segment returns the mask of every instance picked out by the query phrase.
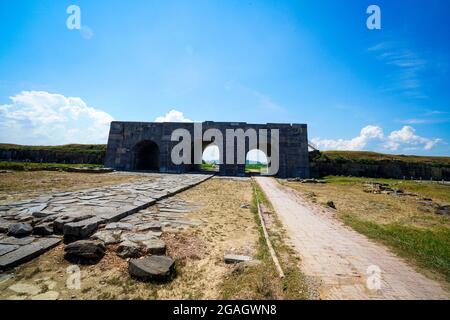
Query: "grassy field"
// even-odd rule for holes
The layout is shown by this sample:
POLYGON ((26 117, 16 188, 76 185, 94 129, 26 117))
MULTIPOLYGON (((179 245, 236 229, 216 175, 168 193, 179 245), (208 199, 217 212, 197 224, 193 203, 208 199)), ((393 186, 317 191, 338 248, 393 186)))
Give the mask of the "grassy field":
POLYGON ((408 259, 420 268, 430 270, 438 277, 445 279, 450 283, 450 217, 436 214, 433 210, 425 210, 423 198, 431 198, 435 204, 450 204, 450 186, 441 184, 398 180, 392 179, 373 179, 338 177, 325 177, 326 184, 304 184, 293 182, 285 183, 302 193, 313 202, 325 205, 326 201, 333 201, 337 209, 337 217, 352 228, 365 235, 388 246, 399 255, 408 259), (365 181, 388 183, 392 188, 414 193, 418 196, 396 196, 385 194, 376 194, 363 192, 365 181))
POLYGON ((106 145, 102 144, 72 144, 56 146, 30 146, 24 145, 10 144, 0 143, 0 150, 4 149, 11 150, 41 150, 58 152, 69 153, 104 153, 106 150, 106 145))
POLYGON ((43 163, 21 162, 14 162, 0 161, 0 170, 28 171, 56 171, 60 170, 63 171, 69 168, 98 168, 103 167, 102 165, 86 164, 65 164, 43 163))
POLYGON ((384 183, 395 189, 401 189, 407 192, 417 193, 424 197, 428 197, 441 202, 450 203, 450 185, 437 182, 432 183, 428 181, 421 182, 408 180, 390 179, 347 177, 342 177, 330 176, 324 178, 325 181, 334 185, 351 186, 362 186, 366 182, 375 182, 384 183))
POLYGON ((258 163, 256 164, 246 164, 245 167, 245 172, 248 173, 259 173, 263 170, 265 170, 267 169, 267 165, 266 164, 258 163))
POLYGON ((202 163, 200 166, 202 170, 209 171, 213 171, 215 169, 215 165, 212 163, 202 163))

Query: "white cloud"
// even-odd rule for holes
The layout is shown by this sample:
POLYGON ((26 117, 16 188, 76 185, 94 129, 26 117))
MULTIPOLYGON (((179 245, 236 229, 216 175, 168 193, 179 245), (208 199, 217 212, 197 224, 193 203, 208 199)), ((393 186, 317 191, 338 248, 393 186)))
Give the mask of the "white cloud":
POLYGON ((23 144, 42 144, 55 145, 71 143, 106 143, 110 124, 113 120, 112 116, 105 112, 88 106, 80 97, 66 97, 60 94, 51 93, 44 91, 24 91, 14 96, 10 97, 11 104, 0 105, 0 138, 1 142, 5 142, 23 144))
POLYGON ((367 144, 370 140, 383 139, 383 130, 378 126, 368 125, 361 130, 360 135, 350 140, 338 139, 339 140, 314 138, 312 141, 319 149, 330 150, 362 150, 367 144))
POLYGON ((179 111, 175 110, 170 110, 165 116, 157 117, 155 120, 155 122, 193 122, 193 121, 185 117, 183 113, 179 111))
POLYGON ((246 160, 259 162, 265 164, 268 162, 266 154, 262 151, 257 149, 252 149, 254 150, 251 150, 247 153, 246 160))
POLYGON ((422 148, 425 150, 430 150, 438 143, 442 141, 441 139, 430 139, 419 136, 415 134, 415 129, 410 126, 404 126, 403 128, 397 131, 392 131, 388 137, 387 141, 384 148, 391 150, 398 150, 400 146, 405 145, 410 146, 414 146, 422 148))
POLYGON ((219 161, 220 155, 219 149, 217 145, 212 144, 212 145, 207 146, 203 152, 202 159, 206 161, 219 161))
POLYGON ((341 139, 326 139, 314 138, 310 141, 320 149, 325 150, 348 150, 352 151, 359 150, 364 150, 369 144, 374 146, 379 149, 386 149, 392 151, 396 151, 400 149, 411 149, 412 146, 417 149, 430 150, 438 143, 443 141, 440 139, 430 139, 416 135, 414 127, 406 126, 397 131, 392 131, 389 135, 385 137, 382 128, 378 126, 370 125, 363 128, 358 136, 349 140, 341 139))

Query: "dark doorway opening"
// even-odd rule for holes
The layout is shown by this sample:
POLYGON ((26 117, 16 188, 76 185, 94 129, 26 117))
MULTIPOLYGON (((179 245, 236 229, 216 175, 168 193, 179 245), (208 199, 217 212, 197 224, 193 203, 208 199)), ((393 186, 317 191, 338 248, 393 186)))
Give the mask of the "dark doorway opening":
POLYGON ((159 171, 160 167, 160 153, 158 145, 154 142, 150 140, 145 140, 137 144, 134 149, 134 170, 140 170, 159 171))

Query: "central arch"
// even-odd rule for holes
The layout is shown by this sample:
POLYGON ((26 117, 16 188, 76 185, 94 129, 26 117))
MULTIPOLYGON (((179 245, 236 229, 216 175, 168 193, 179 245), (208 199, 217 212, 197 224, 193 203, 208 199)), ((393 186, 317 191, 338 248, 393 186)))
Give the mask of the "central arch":
POLYGON ((220 150, 218 146, 213 142, 211 143, 204 143, 203 145, 202 160, 201 170, 217 172, 219 171, 219 166, 221 158, 220 157, 220 150))
POLYGON ((160 167, 160 151, 158 145, 154 141, 148 140, 144 140, 135 145, 134 150, 134 170, 140 170, 159 171, 160 167))

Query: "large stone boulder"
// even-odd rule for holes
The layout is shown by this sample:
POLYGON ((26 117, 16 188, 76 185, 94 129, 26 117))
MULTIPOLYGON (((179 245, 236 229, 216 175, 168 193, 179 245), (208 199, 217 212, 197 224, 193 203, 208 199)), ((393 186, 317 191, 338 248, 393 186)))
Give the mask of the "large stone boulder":
POLYGON ((66 259, 72 262, 86 264, 92 264, 98 262, 105 254, 106 248, 102 241, 95 240, 80 240, 66 245, 64 249, 66 254, 65 255, 66 259))
POLYGON ((130 275, 135 278, 146 281, 152 281, 163 282, 171 279, 174 273, 175 269, 175 264, 174 260, 170 257, 166 256, 159 256, 154 255, 148 256, 138 259, 130 259, 128 266, 128 270, 130 275))
POLYGON ((33 230, 33 227, 28 223, 13 223, 15 224, 11 224, 8 228, 8 234, 9 236, 18 237, 18 238, 27 236, 31 234, 33 230))
POLYGON ((97 217, 91 217, 93 218, 86 219, 76 222, 66 223, 63 228, 64 238, 68 240, 75 240, 84 239, 92 235, 97 229, 98 225, 102 223, 102 219, 97 217))

